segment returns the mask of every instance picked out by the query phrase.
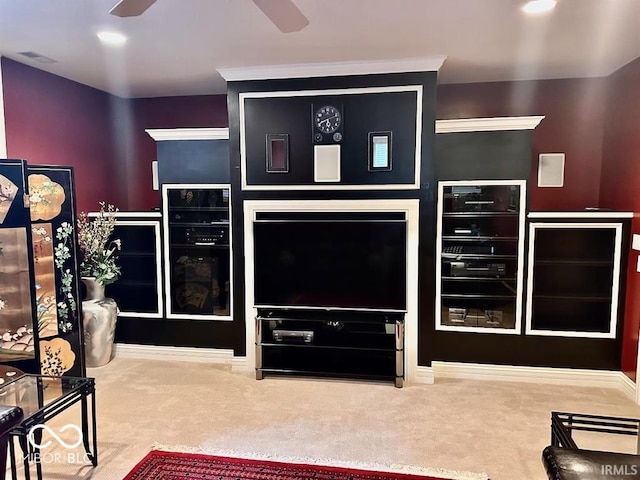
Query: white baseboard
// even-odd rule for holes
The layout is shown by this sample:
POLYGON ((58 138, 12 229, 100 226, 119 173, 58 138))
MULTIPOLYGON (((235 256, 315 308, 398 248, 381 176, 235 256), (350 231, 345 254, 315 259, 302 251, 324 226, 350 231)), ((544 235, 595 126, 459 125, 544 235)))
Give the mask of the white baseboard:
POLYGON ((636 403, 637 403, 636 398, 636 383, 631 380, 627 375, 622 372, 618 372, 619 376, 619 383, 618 387, 625 395, 636 403))
POLYGON ((114 344, 115 358, 136 358, 145 359, 168 360, 201 363, 226 364, 232 365, 233 361, 233 350, 229 349, 221 349, 186 347, 160 346, 149 345, 127 344, 118 343, 114 344))
POLYGON ((248 364, 247 357, 245 356, 243 357, 233 357, 231 365, 232 372, 250 372, 255 369, 250 368, 248 364))
MULTIPOLYGON (((584 386, 621 389, 627 393, 628 385, 622 388, 622 373, 618 371, 607 371, 580 369, 537 367, 479 364, 448 362, 433 362, 432 366, 435 378, 450 378, 499 381, 506 381, 584 386)), ((635 401, 635 384, 633 390, 633 397, 635 401)))
POLYGON ((432 367, 418 366, 416 370, 416 374, 415 377, 414 382, 420 384, 434 384, 434 371, 432 367))

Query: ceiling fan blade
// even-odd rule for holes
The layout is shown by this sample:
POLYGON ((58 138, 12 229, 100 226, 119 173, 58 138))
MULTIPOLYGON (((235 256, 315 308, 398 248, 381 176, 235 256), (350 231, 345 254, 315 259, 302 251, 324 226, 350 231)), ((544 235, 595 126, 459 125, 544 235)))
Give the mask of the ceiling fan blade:
POLYGON ((148 8, 156 2, 156 0, 120 0, 109 12, 110 14, 115 15, 121 17, 127 17, 138 16, 145 12, 148 8))
POLYGON ((278 29, 284 33, 290 33, 300 31, 309 24, 309 20, 305 16, 297 7, 292 0, 252 0, 255 5, 275 24, 278 29))

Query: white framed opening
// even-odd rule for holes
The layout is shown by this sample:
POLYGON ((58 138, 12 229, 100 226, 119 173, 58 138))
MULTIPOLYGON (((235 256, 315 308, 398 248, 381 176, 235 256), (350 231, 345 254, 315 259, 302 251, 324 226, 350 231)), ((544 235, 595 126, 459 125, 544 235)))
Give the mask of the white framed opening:
POLYGON ((407 224, 406 281, 406 299, 407 311, 405 315, 404 356, 404 381, 411 382, 417 380, 418 366, 418 257, 419 235, 419 199, 376 199, 374 200, 247 200, 243 202, 244 218, 245 294, 246 357, 248 369, 254 370, 256 365, 255 345, 256 337, 255 318, 257 314, 257 309, 254 304, 254 237, 253 226, 259 212, 350 212, 404 213, 407 224))

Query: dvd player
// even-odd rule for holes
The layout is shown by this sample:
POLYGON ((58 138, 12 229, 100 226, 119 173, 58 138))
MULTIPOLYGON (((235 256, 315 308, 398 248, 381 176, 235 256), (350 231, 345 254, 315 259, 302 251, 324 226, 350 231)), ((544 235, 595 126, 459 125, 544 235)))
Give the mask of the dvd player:
POLYGON ((307 330, 273 330, 272 334, 275 342, 287 342, 308 343, 312 343, 314 338, 314 332, 307 330))
POLYGON ((504 276, 506 272, 506 264, 502 263, 489 263, 467 262, 457 262, 450 262, 451 268, 451 276, 473 276, 496 277, 504 276))

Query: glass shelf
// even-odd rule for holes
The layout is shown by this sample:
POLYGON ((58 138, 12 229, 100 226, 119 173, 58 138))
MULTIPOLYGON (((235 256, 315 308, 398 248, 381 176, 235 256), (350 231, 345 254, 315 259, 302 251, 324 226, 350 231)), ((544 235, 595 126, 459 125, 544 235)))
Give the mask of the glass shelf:
POLYGON ((620 269, 620 252, 622 248, 622 223, 618 221, 600 221, 596 222, 547 220, 543 222, 531 222, 529 235, 532 246, 527 304, 526 333, 535 335, 562 336, 590 338, 616 338, 620 269))
POLYGON ((230 249, 230 185, 179 185, 163 185, 163 204, 165 228, 165 243, 168 279, 166 300, 167 318, 206 320, 231 320, 231 281, 232 261, 230 249))
POLYGON ((520 300, 522 296, 521 274, 519 260, 523 254, 523 244, 521 236, 524 219, 521 202, 525 181, 440 182, 438 189, 438 227, 437 304, 436 329, 467 332, 519 333, 520 300))

